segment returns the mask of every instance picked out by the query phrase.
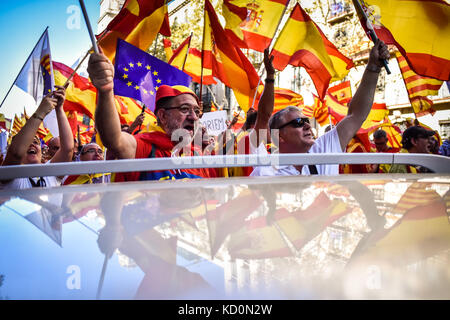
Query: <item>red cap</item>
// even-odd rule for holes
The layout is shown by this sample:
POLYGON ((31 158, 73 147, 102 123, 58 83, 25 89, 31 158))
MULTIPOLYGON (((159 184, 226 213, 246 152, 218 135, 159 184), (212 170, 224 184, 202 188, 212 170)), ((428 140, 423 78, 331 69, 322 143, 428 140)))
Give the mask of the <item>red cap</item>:
POLYGON ((156 105, 158 101, 163 98, 170 97, 174 97, 178 96, 182 94, 191 94, 196 100, 198 104, 199 102, 197 95, 189 88, 181 85, 167 86, 169 85, 163 85, 158 88, 156 95, 155 103, 156 105))

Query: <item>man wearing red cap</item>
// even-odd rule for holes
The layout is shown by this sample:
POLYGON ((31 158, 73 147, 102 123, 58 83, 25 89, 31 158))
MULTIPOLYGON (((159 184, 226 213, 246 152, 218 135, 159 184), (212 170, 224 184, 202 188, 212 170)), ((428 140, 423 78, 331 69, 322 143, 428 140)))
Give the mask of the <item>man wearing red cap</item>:
MULTIPOLYGON (((170 157, 180 140, 172 141, 172 137, 176 136, 184 139, 192 137, 194 133, 194 125, 199 119, 201 112, 198 99, 194 92, 185 86, 172 86, 163 85, 157 90, 155 112, 160 130, 139 134, 134 136, 121 130, 120 121, 115 106, 113 88, 114 67, 103 54, 92 54, 89 62, 88 71, 94 85, 98 91, 98 99, 95 117, 95 121, 103 144, 120 159, 170 157)), ((215 176, 215 171, 211 169, 184 169, 182 170, 167 170, 163 171, 135 172, 115 175, 114 181, 157 180, 210 177, 215 176)), ((190 146, 190 155, 201 155, 201 149, 194 146, 190 146)))

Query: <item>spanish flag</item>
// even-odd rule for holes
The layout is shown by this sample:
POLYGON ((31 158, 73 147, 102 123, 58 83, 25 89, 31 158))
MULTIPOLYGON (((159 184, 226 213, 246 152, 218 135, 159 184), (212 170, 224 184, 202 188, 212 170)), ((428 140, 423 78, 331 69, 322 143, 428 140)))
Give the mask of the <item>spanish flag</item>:
POLYGON ((409 66, 405 58, 397 51, 396 56, 408 94, 411 105, 417 117, 423 116, 427 114, 434 115, 435 111, 432 107, 433 103, 427 96, 432 95, 438 95, 438 92, 443 83, 443 81, 417 75, 409 66))
MULTIPOLYGON (((192 36, 189 36, 173 53, 172 57, 169 59, 168 63, 192 77, 192 81, 199 83, 201 83, 201 53, 198 49, 188 47, 192 36)), ((204 66, 203 71, 203 85, 216 84, 217 82, 213 78, 211 68, 204 66)))
POLYGON ((183 71, 184 65, 185 65, 188 52, 189 48, 190 48, 191 36, 188 36, 173 53, 172 57, 169 59, 168 63, 178 69, 183 71))
POLYGON ((171 47, 171 41, 167 39, 164 38, 163 41, 164 49, 166 56, 167 61, 169 61, 171 58, 173 54, 173 51, 171 47))
POLYGON ((211 68, 214 76, 221 80, 224 84, 231 88, 241 108, 245 111, 251 106, 255 91, 259 81, 259 77, 253 66, 239 48, 230 41, 220 23, 214 9, 209 0, 205 0, 205 26, 203 42, 203 55, 204 53, 203 67, 211 68))
MULTIPOLYGON (((441 80, 450 80, 450 4, 442 0, 412 0, 408 1, 400 0, 360 0, 367 13, 373 25, 377 36, 387 44, 391 44, 395 45, 407 61, 412 70, 419 75, 441 80)), ((362 25, 365 29, 367 24, 363 21, 362 25)))
POLYGON ((383 122, 382 122, 378 128, 383 130, 386 132, 388 140, 387 144, 391 147, 400 149, 402 146, 401 142, 402 138, 402 132, 399 127, 392 124, 388 117, 387 116, 383 122))
POLYGON ((273 66, 277 69, 281 71, 289 64, 298 67, 303 66, 311 77, 321 100, 325 97, 330 81, 335 81, 343 79, 354 65, 352 61, 340 53, 337 49, 325 36, 320 29, 303 9, 297 3, 279 36, 272 51, 274 57, 273 66))
POLYGON ((9 131, 11 124, 11 120, 6 118, 5 118, 4 114, 0 113, 0 128, 4 129, 5 130, 9 131))
POLYGON ((245 0, 224 0, 222 8, 223 15, 226 21, 225 32, 230 39, 237 45, 242 48, 247 48, 262 52, 269 46, 274 36, 279 23, 287 6, 288 0, 255 0, 251 1, 245 0))
POLYGON ((143 0, 126 0, 122 8, 115 18, 111 21, 103 32, 96 37, 100 39, 99 43, 105 55, 113 62, 116 51, 117 39, 120 38, 133 45, 143 50, 147 50, 159 32, 166 37, 171 35, 168 17, 168 12, 167 5, 165 0, 155 0, 151 1, 143 0))
POLYGON ((350 81, 345 81, 341 83, 332 87, 328 88, 328 92, 333 96, 335 97, 338 102, 344 105, 348 104, 352 98, 352 93, 351 88, 350 81))

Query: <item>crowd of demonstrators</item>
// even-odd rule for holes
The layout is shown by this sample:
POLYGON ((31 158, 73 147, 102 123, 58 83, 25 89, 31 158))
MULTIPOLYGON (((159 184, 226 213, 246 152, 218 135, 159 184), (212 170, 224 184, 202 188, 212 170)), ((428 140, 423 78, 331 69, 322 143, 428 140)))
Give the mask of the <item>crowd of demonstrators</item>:
MULTIPOLYGON (((60 136, 59 147, 49 162, 53 163, 62 162, 69 162, 72 160, 73 146, 73 138, 70 126, 62 106, 65 99, 65 88, 57 85, 57 89, 44 97, 37 109, 19 132, 13 137, 4 160, 2 166, 29 164, 42 164, 42 157, 41 142, 37 134, 38 129, 46 115, 55 109, 59 132, 60 136)), ((19 178, 7 181, 2 181, 2 183, 13 189, 22 189, 40 186, 51 187, 61 185, 57 177, 49 176, 44 177, 32 178, 19 178)))
MULTIPOLYGON (((142 111, 131 124, 121 124, 114 102, 114 67, 104 54, 92 54, 88 66, 88 71, 93 84, 98 90, 95 117, 96 127, 107 153, 96 143, 79 144, 80 139, 74 139, 70 126, 62 107, 66 90, 61 86, 43 99, 36 111, 12 140, 2 165, 33 164, 78 161, 100 161, 105 160, 182 156, 250 154, 285 153, 332 153, 355 152, 404 153, 428 153, 449 155, 449 139, 445 140, 441 147, 434 137, 435 132, 413 124, 403 133, 401 150, 389 147, 387 134, 382 128, 373 133, 374 150, 366 150, 365 145, 356 134, 369 113, 373 102, 376 85, 383 63, 390 55, 384 42, 378 42, 371 50, 368 63, 359 87, 350 103, 347 116, 335 126, 327 128, 322 136, 316 139, 309 121, 298 107, 289 106, 273 114, 274 104, 274 70, 268 50, 264 50, 264 64, 266 72, 264 89, 256 109, 250 108, 247 112, 246 122, 238 132, 227 130, 217 137, 209 136, 205 127, 198 124, 202 113, 202 105, 195 93, 187 87, 161 85, 156 93, 155 110, 157 125, 152 132, 140 132, 145 115, 142 111), (60 135, 42 145, 36 132, 46 115, 55 108, 60 135), (271 135, 275 131, 278 135, 276 141, 271 142, 271 135)), ((13 188, 47 187, 72 184, 84 184, 144 180, 170 180, 177 179, 245 176, 306 175, 314 174, 335 175, 342 173, 403 173, 430 172, 425 168, 403 165, 355 165, 341 166, 337 165, 302 165, 222 168, 218 169, 203 168, 121 173, 112 175, 108 173, 73 175, 65 176, 61 181, 56 177, 24 178, 1 182, 13 188)), ((228 125, 229 130, 237 121, 237 116, 228 125)))

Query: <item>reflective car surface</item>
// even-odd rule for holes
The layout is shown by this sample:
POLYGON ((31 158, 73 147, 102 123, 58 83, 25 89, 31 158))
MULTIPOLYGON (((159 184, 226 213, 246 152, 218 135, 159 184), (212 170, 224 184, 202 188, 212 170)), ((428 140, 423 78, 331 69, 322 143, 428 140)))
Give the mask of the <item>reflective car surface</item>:
POLYGON ((5 299, 450 299, 450 293, 450 175, 346 175, 335 177, 290 177, 207 179, 202 180, 105 184, 22 190, 2 190, 0 201, 0 298, 5 299))

